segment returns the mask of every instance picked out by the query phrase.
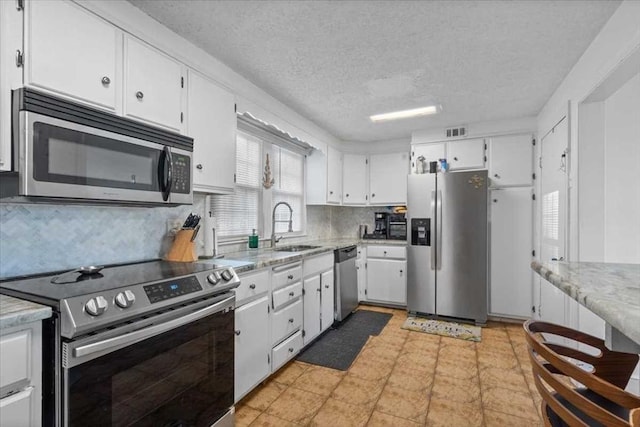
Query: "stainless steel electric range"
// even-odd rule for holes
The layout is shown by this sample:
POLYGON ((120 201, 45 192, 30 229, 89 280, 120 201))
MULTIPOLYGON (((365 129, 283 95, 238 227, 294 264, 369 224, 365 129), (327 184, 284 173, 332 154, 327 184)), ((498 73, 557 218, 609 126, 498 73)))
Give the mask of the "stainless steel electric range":
POLYGON ((235 297, 232 289, 241 284, 233 268, 199 263, 175 263, 161 260, 102 268, 84 268, 66 273, 14 279, 0 283, 0 292, 53 307, 54 316, 43 323, 43 425, 49 426, 233 426, 234 372, 234 319, 235 297))

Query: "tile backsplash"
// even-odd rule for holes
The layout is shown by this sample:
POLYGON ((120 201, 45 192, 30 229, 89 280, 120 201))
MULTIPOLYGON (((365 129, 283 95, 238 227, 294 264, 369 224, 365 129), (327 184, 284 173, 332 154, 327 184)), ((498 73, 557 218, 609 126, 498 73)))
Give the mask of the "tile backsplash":
MULTIPOLYGON (((42 204, 0 203, 0 278, 70 269, 89 264, 112 264, 160 258, 165 255, 173 239, 167 232, 167 223, 171 218, 183 220, 191 212, 204 215, 204 196, 196 193, 193 206, 145 208, 102 206, 58 205, 42 204)), ((307 206, 307 236, 289 240, 291 242, 341 237, 356 237, 359 224, 367 224, 372 231, 374 212, 388 210, 380 207, 307 206)), ((246 242, 233 245, 220 245, 220 253, 226 253, 246 249, 246 242)), ((198 238, 198 252, 202 252, 202 232, 198 238)))

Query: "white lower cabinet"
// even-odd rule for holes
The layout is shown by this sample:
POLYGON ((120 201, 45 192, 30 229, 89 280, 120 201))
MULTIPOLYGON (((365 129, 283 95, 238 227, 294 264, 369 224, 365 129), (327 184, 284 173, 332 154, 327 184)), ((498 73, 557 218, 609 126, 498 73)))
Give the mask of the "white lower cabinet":
POLYGON ((321 274, 321 331, 327 330, 333 323, 335 319, 335 307, 334 284, 334 271, 332 267, 331 269, 321 274))
POLYGON ((377 302, 381 302, 402 305, 406 305, 406 261, 396 260, 372 259, 368 257, 367 264, 367 300, 377 302))
POLYGON ((303 346, 302 332, 298 331, 286 340, 273 348, 272 355, 272 371, 274 372, 292 358, 299 353, 303 346))
POLYGON ((41 425, 41 397, 42 329, 41 321, 29 324, 12 327, 0 330, 0 426, 32 427, 41 425))
POLYGON ((307 344, 320 334, 320 316, 321 294, 321 278, 319 274, 317 274, 304 280, 304 344, 307 344))
POLYGON ((268 295, 235 309, 235 398, 236 402, 261 381, 270 374, 270 357, 271 343, 269 339, 269 304, 268 295))
POLYGON ((272 344, 275 345, 296 331, 301 329, 303 321, 303 306, 302 301, 299 297, 295 302, 278 311, 274 311, 272 317, 272 344))
POLYGON ((271 372, 275 372, 287 361, 295 356, 302 349, 303 307, 303 283, 302 279, 303 269, 302 263, 297 262, 279 266, 272 268, 272 294, 271 335, 272 355, 271 372))
POLYGON ((304 345, 308 344, 322 332, 327 329, 332 325, 335 318, 334 271, 333 267, 334 263, 334 256, 332 252, 314 257, 304 261, 303 269, 305 278, 304 281, 304 320, 303 335, 304 345))

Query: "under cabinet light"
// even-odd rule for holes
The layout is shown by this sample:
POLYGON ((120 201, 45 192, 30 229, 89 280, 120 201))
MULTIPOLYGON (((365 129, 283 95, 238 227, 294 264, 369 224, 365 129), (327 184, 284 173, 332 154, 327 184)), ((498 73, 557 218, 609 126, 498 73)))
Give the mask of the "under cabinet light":
POLYGON ((413 109, 393 112, 374 115, 370 116, 370 120, 373 122, 401 119, 414 117, 434 114, 438 113, 438 106, 434 105, 430 106, 413 109))

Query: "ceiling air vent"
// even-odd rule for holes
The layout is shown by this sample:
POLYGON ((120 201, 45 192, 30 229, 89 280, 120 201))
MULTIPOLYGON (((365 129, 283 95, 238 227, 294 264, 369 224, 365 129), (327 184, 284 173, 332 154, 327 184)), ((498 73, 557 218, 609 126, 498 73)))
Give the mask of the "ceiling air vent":
POLYGON ((458 137, 463 137, 467 135, 467 128, 465 127, 457 127, 453 128, 450 128, 446 129, 445 133, 447 138, 458 137))

